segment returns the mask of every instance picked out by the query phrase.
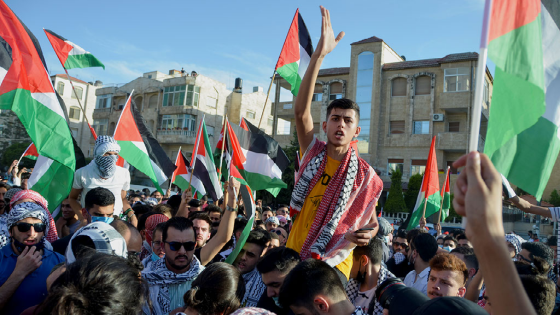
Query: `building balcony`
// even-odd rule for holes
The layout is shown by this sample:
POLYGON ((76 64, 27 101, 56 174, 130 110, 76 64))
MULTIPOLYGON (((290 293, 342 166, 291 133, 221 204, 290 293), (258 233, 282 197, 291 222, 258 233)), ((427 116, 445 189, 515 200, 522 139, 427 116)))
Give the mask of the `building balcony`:
POLYGON ((173 144, 194 144, 196 137, 196 131, 186 130, 165 129, 163 130, 157 130, 157 140, 162 143, 173 144))
POLYGON ((112 109, 110 108, 97 108, 95 109, 94 109, 92 117, 94 119, 106 119, 110 117, 112 112, 112 109))
POLYGON ((439 94, 439 108, 446 111, 450 113, 454 113, 467 112, 470 105, 470 101, 471 101, 470 97, 471 91, 464 91, 462 92, 445 92, 439 94))
POLYGON ((445 151, 456 152, 466 152, 468 145, 468 133, 442 132, 437 134, 437 140, 436 149, 445 151))
POLYGON ((162 115, 185 114, 196 115, 198 114, 199 107, 187 106, 164 106, 159 109, 159 114, 162 115))

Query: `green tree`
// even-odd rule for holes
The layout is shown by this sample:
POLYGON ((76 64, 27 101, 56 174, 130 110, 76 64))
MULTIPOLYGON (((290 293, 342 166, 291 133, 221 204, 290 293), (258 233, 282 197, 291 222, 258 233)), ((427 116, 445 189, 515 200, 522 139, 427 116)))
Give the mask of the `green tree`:
POLYGON ((555 189, 551 192, 549 202, 555 206, 560 206, 560 196, 557 190, 555 189))
MULTIPOLYGON (((30 144, 30 142, 18 142, 11 145, 3 152, 2 157, 0 161, 3 166, 7 168, 11 165, 12 161, 18 160, 30 144)), ((30 168, 34 167, 35 161, 24 157, 21 161, 19 168, 23 167, 30 168)))
POLYGON ((389 195, 385 204, 384 209, 385 212, 389 213, 406 212, 407 208, 403 197, 402 184, 402 173, 398 171, 394 171, 391 177, 391 186, 389 191, 389 195))
POLYGON ((413 211, 417 200, 418 193, 419 193, 422 182, 422 175, 418 174, 415 174, 409 178, 408 187, 404 197, 405 203, 409 211, 413 211))

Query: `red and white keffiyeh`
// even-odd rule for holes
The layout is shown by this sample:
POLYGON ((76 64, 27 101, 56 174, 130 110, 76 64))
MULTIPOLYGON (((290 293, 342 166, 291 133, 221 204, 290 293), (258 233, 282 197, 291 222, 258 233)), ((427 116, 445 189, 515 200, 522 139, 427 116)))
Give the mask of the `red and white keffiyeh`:
POLYGON ((32 190, 21 190, 12 197, 10 201, 10 209, 14 207, 15 204, 23 200, 28 199, 33 200, 37 204, 41 206, 46 212, 48 216, 48 223, 47 223, 49 227, 47 231, 47 235, 44 237, 51 243, 58 240, 58 236, 56 227, 55 222, 48 208, 48 203, 46 199, 38 193, 32 190))

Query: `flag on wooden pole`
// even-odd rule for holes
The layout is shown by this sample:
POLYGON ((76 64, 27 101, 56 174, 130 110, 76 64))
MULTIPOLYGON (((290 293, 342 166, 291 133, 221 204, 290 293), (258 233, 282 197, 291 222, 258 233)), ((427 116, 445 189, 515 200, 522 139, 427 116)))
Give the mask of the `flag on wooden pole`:
POLYGON ((445 221, 445 219, 449 216, 450 202, 450 185, 449 180, 450 168, 448 167, 444 184, 441 191, 442 202, 441 211, 441 221, 445 221))

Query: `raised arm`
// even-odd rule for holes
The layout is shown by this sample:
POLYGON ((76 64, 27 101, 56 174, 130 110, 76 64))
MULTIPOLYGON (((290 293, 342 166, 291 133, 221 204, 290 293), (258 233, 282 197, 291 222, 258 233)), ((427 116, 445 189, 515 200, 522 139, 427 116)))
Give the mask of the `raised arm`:
POLYGON ((514 205, 522 211, 527 213, 539 215, 550 218, 552 218, 552 216, 551 212, 548 208, 540 206, 533 205, 527 201, 523 199, 522 200, 519 196, 515 196, 515 197, 509 199, 514 205))
POLYGON ((298 94, 296 98, 294 109, 297 135, 301 151, 303 154, 313 139, 313 132, 314 126, 311 113, 311 102, 317 77, 324 57, 334 49, 338 43, 344 36, 344 32, 340 32, 335 39, 331 24, 329 11, 321 6, 322 21, 321 36, 316 49, 312 55, 307 69, 300 86, 298 94))

